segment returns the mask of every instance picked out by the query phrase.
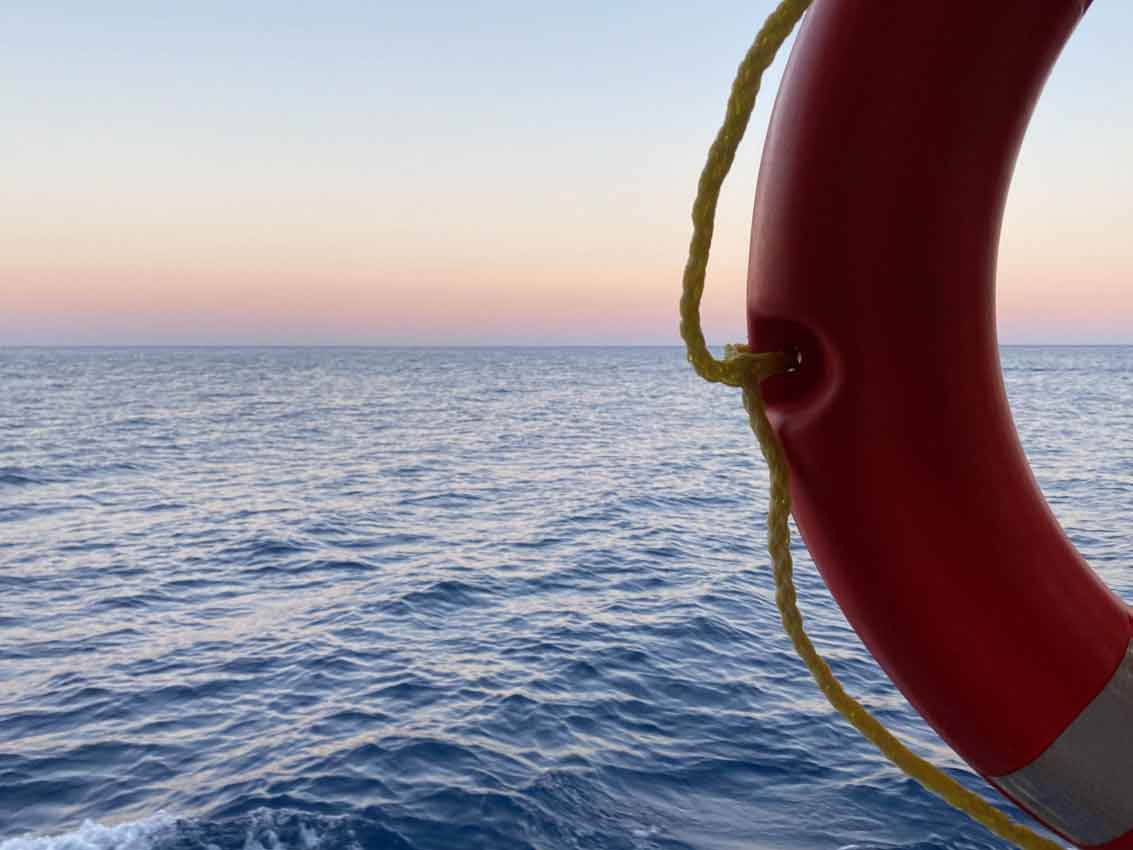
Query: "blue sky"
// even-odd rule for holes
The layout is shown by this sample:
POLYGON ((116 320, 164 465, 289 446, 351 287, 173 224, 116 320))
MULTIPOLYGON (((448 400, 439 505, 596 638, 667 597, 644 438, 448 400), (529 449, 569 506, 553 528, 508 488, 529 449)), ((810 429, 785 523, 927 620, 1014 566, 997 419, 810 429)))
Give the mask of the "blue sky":
MULTIPOLYGON (((0 108, 7 132, 2 173, 7 203, 0 207, 0 343, 372 343, 675 342, 674 300, 688 235, 688 209, 703 156, 717 124, 733 70, 772 3, 570 3, 271 3, 6 3, 0 10, 0 108)), ((1133 183, 1128 162, 1133 146, 1133 5, 1097 0, 1053 75, 1025 145, 1009 204, 1001 255, 1000 322, 1004 342, 1133 342, 1133 183)), ((714 342, 741 337, 748 222, 758 153, 781 62, 776 65, 724 197, 705 313, 714 342)))

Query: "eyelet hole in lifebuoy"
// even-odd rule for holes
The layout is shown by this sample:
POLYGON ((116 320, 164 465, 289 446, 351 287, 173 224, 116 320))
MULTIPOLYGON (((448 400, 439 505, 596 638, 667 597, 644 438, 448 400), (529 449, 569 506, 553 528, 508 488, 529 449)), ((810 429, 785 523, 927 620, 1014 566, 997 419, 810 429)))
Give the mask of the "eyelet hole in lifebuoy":
POLYGON ((831 360, 816 333, 797 321, 768 317, 756 317, 749 324, 749 338, 754 351, 785 351, 793 365, 784 373, 767 378, 762 385, 763 398, 769 408, 784 405, 798 406, 811 404, 829 387, 832 376, 829 366, 831 360))

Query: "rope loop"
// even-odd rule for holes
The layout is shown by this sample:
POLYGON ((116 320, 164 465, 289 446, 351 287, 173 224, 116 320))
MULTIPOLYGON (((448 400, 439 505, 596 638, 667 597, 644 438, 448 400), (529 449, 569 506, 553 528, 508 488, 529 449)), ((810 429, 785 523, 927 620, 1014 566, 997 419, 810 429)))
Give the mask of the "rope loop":
POLYGON ((788 371, 792 364, 792 358, 785 352, 768 352, 752 353, 748 345, 738 344, 728 344, 725 349, 725 356, 722 361, 710 357, 711 363, 703 364, 705 371, 701 371, 700 366, 689 358, 700 375, 710 382, 740 388, 748 386, 753 382, 757 383, 772 375, 788 371))
POLYGON ((725 360, 718 360, 710 354, 701 328, 700 307, 720 190, 749 121, 764 71, 813 0, 783 0, 766 21, 738 69, 728 102, 724 122, 711 146, 692 209, 693 231, 682 282, 680 330, 691 365, 708 381, 741 388, 750 423, 768 467, 770 482, 770 505, 768 517, 768 548, 773 568, 777 607, 786 633, 828 702, 895 766, 918 783, 1000 837, 1025 850, 1063 850, 1059 844, 1018 823, 935 766, 911 751, 842 686, 807 634, 794 585, 789 521, 791 506, 789 470, 781 444, 766 415, 760 387, 762 379, 792 369, 798 362, 789 352, 754 353, 745 345, 727 346, 725 360))
MULTIPOLYGON (((741 357, 723 361, 715 359, 708 350, 701 325, 700 310, 720 191, 748 125, 764 72, 771 63, 780 47, 813 0, 783 0, 765 22, 739 67, 727 102, 725 119, 710 148, 706 164, 700 176, 692 211, 693 229, 682 285, 680 333, 686 345, 689 360, 699 375, 710 382, 742 387, 751 377, 751 369, 763 377, 785 369, 786 365, 765 374, 764 368, 754 360, 749 363, 741 357)), ((753 359, 764 355, 752 354, 753 359)))

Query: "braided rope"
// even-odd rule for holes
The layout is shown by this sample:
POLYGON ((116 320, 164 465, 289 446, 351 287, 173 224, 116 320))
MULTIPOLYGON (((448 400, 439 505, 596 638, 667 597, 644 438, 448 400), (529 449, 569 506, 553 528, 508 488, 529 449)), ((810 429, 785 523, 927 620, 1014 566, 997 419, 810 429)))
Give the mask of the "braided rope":
POLYGON ((783 0, 768 18, 739 67, 727 105, 725 119, 711 147, 700 179, 692 213, 694 229, 685 270, 680 304, 681 330, 690 363, 705 380, 741 388, 751 427, 768 466, 770 483, 768 546, 773 568, 777 607, 787 635, 830 704, 901 771, 998 836, 1026 850, 1061 850, 1061 846, 1016 822, 926 760, 913 753, 843 687, 808 636, 797 602, 790 545, 789 517, 791 505, 788 468, 780 442, 768 420, 758 384, 766 377, 785 371, 793 364, 785 352, 753 353, 745 346, 729 346, 725 360, 716 360, 707 349, 699 313, 720 190, 748 124, 764 71, 813 0, 783 0))

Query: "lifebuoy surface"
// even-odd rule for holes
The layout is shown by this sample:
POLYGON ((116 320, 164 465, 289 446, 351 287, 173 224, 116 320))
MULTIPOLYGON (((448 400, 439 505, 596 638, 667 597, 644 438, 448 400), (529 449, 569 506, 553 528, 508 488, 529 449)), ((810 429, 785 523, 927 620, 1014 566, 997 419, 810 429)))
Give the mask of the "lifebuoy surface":
POLYGON ((1011 172, 1029 116, 1051 66, 1088 5, 1080 0, 816 0, 803 25, 785 73, 765 146, 756 197, 749 275, 749 338, 755 351, 798 348, 801 367, 764 383, 768 411, 790 463, 795 520, 827 584, 863 641, 911 703, 971 766, 1046 824, 1079 846, 1133 848, 1133 666, 1129 610, 1096 577, 1070 544, 1043 499, 1016 436, 1003 386, 995 334, 994 277, 1000 223, 1011 172))

